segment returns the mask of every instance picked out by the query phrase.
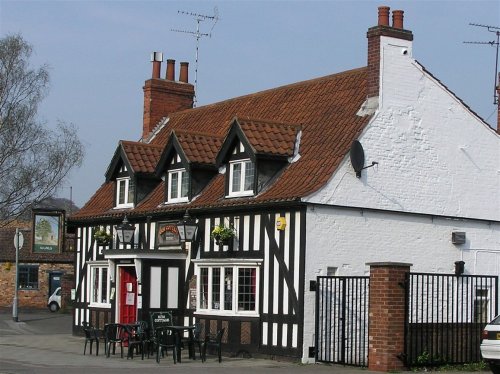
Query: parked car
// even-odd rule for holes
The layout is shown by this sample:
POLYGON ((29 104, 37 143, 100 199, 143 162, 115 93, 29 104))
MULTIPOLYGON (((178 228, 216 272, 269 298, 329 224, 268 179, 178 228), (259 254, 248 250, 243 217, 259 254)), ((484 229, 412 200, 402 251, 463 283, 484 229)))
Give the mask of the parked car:
POLYGON ((494 374, 500 374, 500 316, 496 316, 491 322, 487 324, 482 333, 482 339, 480 347, 481 354, 485 362, 489 364, 491 369, 494 374))
POLYGON ((60 309, 61 305, 61 287, 58 287, 54 292, 49 298, 47 304, 48 307, 51 312, 56 312, 60 309))

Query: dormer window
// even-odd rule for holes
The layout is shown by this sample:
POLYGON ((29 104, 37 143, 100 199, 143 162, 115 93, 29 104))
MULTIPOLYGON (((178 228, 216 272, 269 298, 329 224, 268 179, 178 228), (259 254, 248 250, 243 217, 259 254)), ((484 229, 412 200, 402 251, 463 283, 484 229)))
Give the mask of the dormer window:
POLYGON ((173 154, 173 156, 169 163, 165 176, 166 184, 166 203, 173 203, 188 202, 190 194, 190 174, 188 169, 186 169, 179 154, 173 154))
POLYGON ((116 208, 129 208, 134 206, 134 198, 135 186, 133 181, 130 177, 123 178, 116 178, 116 208))
POLYGON ((167 198, 168 202, 186 202, 190 199, 188 198, 189 188, 189 175, 185 169, 178 169, 174 170, 168 170, 168 192, 167 198))
POLYGON ((248 159, 246 160, 230 161, 229 166, 229 196, 248 196, 254 194, 254 189, 255 171, 254 164, 248 159))

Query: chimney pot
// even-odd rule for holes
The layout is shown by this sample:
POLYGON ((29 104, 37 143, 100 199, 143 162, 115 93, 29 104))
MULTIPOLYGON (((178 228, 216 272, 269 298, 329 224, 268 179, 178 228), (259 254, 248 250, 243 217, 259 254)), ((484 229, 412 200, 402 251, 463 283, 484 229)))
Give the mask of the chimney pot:
POLYGON ((378 26, 389 26, 389 19, 390 7, 386 6, 381 6, 379 7, 378 8, 378 26))
POLYGON ((151 55, 151 62, 153 62, 152 78, 160 78, 161 63, 163 60, 163 54, 160 52, 153 52, 151 55))
POLYGON ((404 11, 402 10, 394 10, 392 20, 393 18, 393 28, 402 29, 404 29, 403 25, 404 11))
POLYGON ((188 83, 188 67, 189 63, 187 62, 181 62, 180 65, 180 70, 179 81, 184 83, 188 83))
POLYGON ((175 60, 171 59, 167 59, 167 63, 166 78, 167 80, 174 81, 175 79, 175 60))

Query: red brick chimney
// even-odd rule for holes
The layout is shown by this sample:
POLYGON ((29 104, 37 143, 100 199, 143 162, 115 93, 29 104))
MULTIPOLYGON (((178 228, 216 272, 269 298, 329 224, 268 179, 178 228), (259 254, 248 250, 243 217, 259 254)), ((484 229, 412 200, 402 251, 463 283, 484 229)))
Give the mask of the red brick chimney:
POLYGON ((154 52, 151 59, 153 66, 152 78, 146 81, 143 88, 144 96, 143 130, 142 137, 145 140, 163 117, 167 117, 170 114, 179 111, 192 108, 195 94, 194 86, 188 83, 188 67, 187 63, 181 63, 181 76, 178 82, 175 81, 175 60, 167 60, 166 79, 160 78, 161 64, 163 57, 161 53, 154 52))
POLYGON ((180 70, 179 81, 181 82, 188 83, 188 62, 181 62, 180 65, 180 70))
POLYGON ((175 60, 171 59, 168 59, 167 62, 166 79, 172 81, 176 80, 175 79, 175 60))
POLYGON ((389 24, 389 18, 390 8, 386 6, 380 6, 378 9, 378 25, 370 28, 367 33, 368 43, 368 77, 367 98, 379 96, 380 62, 380 37, 385 36, 411 41, 413 40, 413 35, 411 31, 403 29, 403 16, 404 12, 401 10, 393 10, 393 21, 392 28, 389 24))

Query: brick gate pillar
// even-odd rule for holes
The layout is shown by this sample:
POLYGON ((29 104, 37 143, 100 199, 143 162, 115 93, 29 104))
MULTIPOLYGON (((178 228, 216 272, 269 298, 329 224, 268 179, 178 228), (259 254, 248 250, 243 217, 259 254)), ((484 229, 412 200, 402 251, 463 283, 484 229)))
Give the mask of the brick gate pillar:
POLYGON ((368 369, 376 371, 400 371, 405 369, 404 363, 397 357, 404 352, 405 298, 405 291, 403 287, 406 275, 410 271, 411 263, 380 262, 378 263, 368 263, 370 270, 369 313, 369 336, 368 369))

